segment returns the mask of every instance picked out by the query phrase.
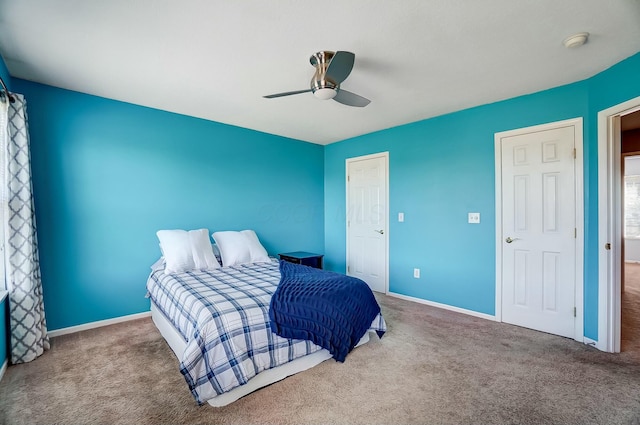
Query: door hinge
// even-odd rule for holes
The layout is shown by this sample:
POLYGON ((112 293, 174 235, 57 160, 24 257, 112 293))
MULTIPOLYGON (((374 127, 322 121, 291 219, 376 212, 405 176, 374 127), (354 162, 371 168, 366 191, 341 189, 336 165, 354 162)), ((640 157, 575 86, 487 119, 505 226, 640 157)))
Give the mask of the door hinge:
POLYGON ((577 238, 577 228, 574 228, 574 238, 577 238))
POLYGON ((577 317, 577 309, 578 308, 574 307, 573 312, 574 317, 577 317))
POLYGON ((575 160, 577 157, 577 151, 575 147, 573 150, 573 156, 575 160))
POLYGON ((350 177, 348 174, 347 179, 348 183, 350 181, 350 177))
POLYGON ((350 266, 347 266, 347 273, 350 273, 350 266))

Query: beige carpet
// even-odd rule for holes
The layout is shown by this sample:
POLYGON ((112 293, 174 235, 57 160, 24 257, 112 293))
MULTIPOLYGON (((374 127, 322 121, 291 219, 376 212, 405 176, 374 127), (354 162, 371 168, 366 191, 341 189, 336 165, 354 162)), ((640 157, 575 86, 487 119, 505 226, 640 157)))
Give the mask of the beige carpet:
POLYGON ((514 424, 640 424, 640 360, 629 352, 611 355, 568 339, 438 309, 386 296, 378 296, 390 330, 382 340, 375 339, 351 353, 343 365, 330 360, 312 369, 260 390, 224 408, 197 407, 178 369, 178 362, 149 319, 145 319, 54 338, 51 350, 31 364, 10 366, 0 384, 0 423, 7 424, 295 424, 307 423, 330 424, 514 424))
POLYGON ((621 351, 635 356, 640 360, 640 264, 634 263, 625 263, 624 284, 625 290, 622 295, 621 316, 621 351))

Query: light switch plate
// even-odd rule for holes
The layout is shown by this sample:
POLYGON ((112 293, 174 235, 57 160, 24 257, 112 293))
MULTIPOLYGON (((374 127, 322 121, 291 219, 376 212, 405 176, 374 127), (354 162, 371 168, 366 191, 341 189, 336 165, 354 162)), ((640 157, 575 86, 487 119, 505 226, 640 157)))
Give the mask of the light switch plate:
POLYGON ((481 223, 480 222, 480 213, 468 213, 468 223, 477 224, 481 223))
POLYGON ((403 212, 399 212, 398 215, 398 222, 404 222, 404 214, 403 212))

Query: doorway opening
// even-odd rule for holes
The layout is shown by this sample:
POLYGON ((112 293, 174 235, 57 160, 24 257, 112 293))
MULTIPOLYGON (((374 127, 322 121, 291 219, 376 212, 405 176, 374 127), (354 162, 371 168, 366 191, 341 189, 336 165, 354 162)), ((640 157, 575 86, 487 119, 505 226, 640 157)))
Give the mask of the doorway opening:
POLYGON ((636 244, 640 244, 640 236, 636 237, 636 221, 640 227, 640 220, 636 220, 637 213, 635 204, 640 190, 640 169, 636 173, 634 159, 640 152, 640 96, 600 112, 598 116, 598 176, 599 222, 598 247, 599 257, 598 340, 595 347, 608 352, 632 351, 637 349, 640 357, 640 269, 640 265, 633 262, 636 244))
POLYGON ((620 132, 623 177, 622 182, 622 200, 623 222, 620 306, 621 304, 620 352, 634 352, 640 358, 640 110, 621 117, 620 132))

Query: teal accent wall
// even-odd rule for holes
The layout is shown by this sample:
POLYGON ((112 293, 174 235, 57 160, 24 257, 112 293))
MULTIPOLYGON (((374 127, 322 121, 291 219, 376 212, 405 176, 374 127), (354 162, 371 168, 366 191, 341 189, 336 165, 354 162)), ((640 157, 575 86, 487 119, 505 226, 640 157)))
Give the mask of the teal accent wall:
POLYGON ((640 53, 637 53, 593 77, 588 80, 589 104, 589 116, 585 126, 585 202, 586 206, 585 217, 586 234, 590 236, 585 242, 585 314, 585 336, 598 341, 598 253, 600 244, 598 240, 598 113, 608 108, 640 96, 640 53))
POLYGON ((5 83, 9 89, 12 89, 11 84, 11 77, 10 75, 7 67, 1 55, 0 57, 0 76, 5 83))
POLYGON ((324 247, 323 150, 321 146, 236 127, 37 84, 13 78, 14 89, 27 98, 31 141, 33 176, 45 309, 49 329, 53 330, 150 310, 145 287, 150 265, 160 256, 156 231, 160 229, 184 229, 207 228, 211 231, 254 229, 270 254, 299 250, 322 252, 324 247))
MULTIPOLYGON (((598 340, 597 112, 640 95, 640 52, 587 80, 346 140, 324 147, 231 126, 13 79, 12 90, 26 94, 30 123, 34 180, 46 313, 50 330, 149 310, 144 288, 149 266, 159 255, 155 231, 162 228, 255 229, 269 252, 304 250, 325 253, 325 268, 345 272, 345 159, 388 150, 390 163, 390 291, 491 315, 495 313, 495 182, 494 133, 577 117, 584 119, 585 251, 584 279, 585 336, 598 340), (468 225, 467 212, 481 212, 481 225, 468 225), (422 268, 422 279, 412 278, 414 267, 422 268), (397 212, 405 212, 405 223, 397 223, 397 212)), ((7 70, 0 60, 0 75, 7 70)))
POLYGON ((597 111, 640 95, 640 53, 587 80, 370 134, 325 146, 325 263, 328 269, 344 272, 346 253, 345 198, 345 162, 347 158, 388 151, 390 172, 389 287, 392 292, 491 315, 495 314, 495 179, 494 133, 577 117, 584 119, 585 277, 585 336, 597 340, 598 287, 597 160, 597 111), (471 225, 467 223, 467 212, 481 212, 481 225, 471 225), (413 279, 413 268, 421 268, 421 279, 413 279), (405 223, 397 222, 397 212, 405 212, 405 223))
POLYGON ((389 151, 389 290, 395 293, 432 301, 491 315, 495 314, 495 169, 494 134, 498 132, 586 115, 586 83, 577 83, 555 89, 462 111, 370 134, 327 146, 325 150, 325 264, 333 270, 344 271, 346 254, 346 230, 344 218, 346 158, 384 151, 389 151), (467 224, 467 212, 480 212, 480 225, 467 224), (421 268, 421 279, 413 279, 413 268, 421 268), (397 212, 405 212, 405 222, 397 222, 397 212))

